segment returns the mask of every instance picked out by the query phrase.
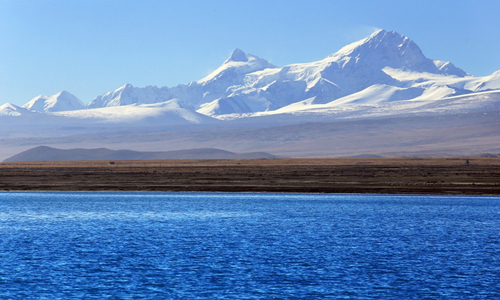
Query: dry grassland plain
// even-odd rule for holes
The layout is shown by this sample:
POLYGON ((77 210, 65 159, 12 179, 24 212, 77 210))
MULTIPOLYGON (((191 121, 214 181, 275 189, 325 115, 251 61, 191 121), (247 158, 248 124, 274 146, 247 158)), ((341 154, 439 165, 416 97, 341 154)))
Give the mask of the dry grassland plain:
POLYGON ((280 192, 303 193, 367 193, 390 194, 457 194, 480 195, 500 195, 500 158, 371 158, 369 159, 264 159, 232 160, 162 160, 128 161, 21 162, 0 164, 0 190, 7 191, 165 191, 218 192, 280 192))

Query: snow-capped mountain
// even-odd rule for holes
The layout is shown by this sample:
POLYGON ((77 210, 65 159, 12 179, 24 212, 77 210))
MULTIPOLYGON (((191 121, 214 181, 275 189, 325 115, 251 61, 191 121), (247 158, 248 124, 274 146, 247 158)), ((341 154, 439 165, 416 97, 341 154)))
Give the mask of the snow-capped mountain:
POLYGON ((95 98, 86 106, 89 108, 97 108, 128 105, 133 104, 147 104, 163 102, 166 100, 170 99, 169 89, 166 87, 159 88, 155 86, 149 86, 142 88, 138 88, 134 87, 130 84, 126 84, 112 92, 109 92, 95 98))
POLYGON ((145 111, 166 109, 166 105, 173 109, 183 109, 185 116, 200 114, 224 120, 282 114, 299 114, 305 111, 318 112, 323 108, 330 112, 332 107, 354 110, 361 105, 385 105, 392 102, 425 100, 434 101, 456 96, 500 89, 500 71, 485 77, 477 77, 471 76, 451 63, 427 58, 411 39, 394 31, 379 30, 366 38, 346 46, 325 58, 314 62, 287 65, 281 68, 260 57, 236 49, 224 63, 209 75, 200 80, 170 88, 166 87, 149 86, 142 88, 127 84, 111 92, 106 93, 93 99, 86 107, 74 96, 67 92, 62 92, 52 96, 38 96, 22 107, 30 110, 47 113, 61 112, 68 116, 95 116, 115 118, 122 113, 129 116, 135 108, 139 116, 145 111), (63 113, 68 111, 77 111, 74 113, 63 113))
MULTIPOLYGON (((178 99, 174 99, 160 103, 155 102, 148 104, 138 104, 134 103, 127 105, 111 106, 100 108, 88 109, 82 104, 74 101, 79 99, 66 92, 62 92, 50 97, 42 96, 37 97, 22 107, 17 106, 9 103, 0 106, 0 117, 18 117, 25 116, 34 118, 29 122, 35 124, 49 124, 69 125, 82 124, 82 122, 91 121, 92 124, 143 125, 177 125, 200 124, 216 123, 218 120, 202 114, 195 112, 193 106, 189 103, 178 99)), ((127 85, 121 91, 128 89, 134 90, 134 87, 127 85)), ((138 89, 140 94, 144 89, 138 89)), ((9 121, 1 118, 0 121, 9 121)))
MULTIPOLYGON (((153 87, 137 88, 127 85, 98 97, 89 104, 89 108, 162 102, 172 99, 180 99, 191 104, 199 113, 216 117, 231 114, 247 115, 253 113, 276 110, 297 103, 310 105, 323 104, 360 92, 370 87, 374 92, 372 98, 366 98, 365 92, 362 100, 341 101, 345 104, 362 102, 369 103, 374 96, 374 104, 381 101, 376 92, 382 85, 395 92, 391 100, 402 100, 428 96, 441 98, 473 91, 466 89, 467 73, 451 63, 427 58, 412 40, 394 31, 379 30, 366 38, 346 46, 322 60, 309 63, 293 64, 278 68, 266 60, 236 49, 222 65, 208 76, 196 82, 171 88, 163 87, 153 87), (401 76, 402 73, 426 74, 417 79, 401 76), (452 86, 443 82, 443 78, 459 84, 452 86)), ((485 77, 486 82, 476 83, 486 88, 491 80, 485 77)))
POLYGON ((206 93, 215 95, 217 97, 226 94, 229 87, 244 84, 243 79, 244 81, 246 75, 255 72, 270 68, 277 68, 266 60, 244 52, 240 49, 235 49, 229 58, 216 70, 204 78, 198 81, 197 84, 202 86, 206 90, 204 94, 206 93))
MULTIPOLYGON (((373 85, 384 85, 402 88, 413 88, 411 82, 403 81, 388 74, 385 69, 389 68, 407 72, 411 72, 440 75, 449 78, 462 78, 467 75, 464 71, 447 62, 432 60, 425 57, 419 47, 410 39, 394 31, 390 32, 379 30, 367 38, 349 45, 322 60, 310 63, 292 64, 279 69, 268 69, 258 72, 247 74, 244 79, 245 85, 231 87, 229 95, 218 100, 220 102, 244 103, 256 112, 275 110, 285 106, 307 100, 309 105, 327 103, 339 98, 361 91, 373 85)), ((237 113, 248 113, 239 109, 240 105, 232 109, 220 110, 220 106, 211 105, 203 107, 199 111, 205 114, 214 115, 237 113)), ((407 94, 410 98, 422 95, 414 89, 407 94)))
POLYGON ((30 112, 26 109, 10 103, 5 103, 7 104, 0 105, 0 116, 12 116, 17 117, 25 114, 29 114, 30 112))
POLYGON ((40 95, 34 98, 23 106, 25 108, 33 111, 44 112, 53 112, 66 111, 77 110, 85 108, 85 105, 77 97, 66 91, 62 91, 52 96, 46 96, 40 95))
POLYGON ((97 97, 88 104, 88 108, 96 108, 136 104, 149 104, 163 102, 174 99, 180 99, 186 102, 192 103, 195 107, 199 108, 201 104, 212 101, 218 98, 225 96, 228 88, 235 85, 241 85, 243 79, 246 74, 265 69, 276 67, 265 60, 253 55, 244 53, 241 49, 236 49, 226 61, 216 70, 206 77, 197 82, 192 82, 187 85, 180 85, 172 88, 164 87, 148 86, 144 88, 138 88, 131 85, 127 84, 113 91, 97 97))
POLYGON ((350 72, 351 73, 357 69, 366 68, 370 68, 374 70, 380 70, 386 67, 395 68, 417 72, 423 72, 447 75, 454 75, 459 77, 463 77, 467 75, 464 71, 456 67, 451 63, 426 58, 419 47, 409 38, 394 31, 379 30, 365 39, 359 41, 346 46, 326 59, 337 63, 339 68, 350 72))

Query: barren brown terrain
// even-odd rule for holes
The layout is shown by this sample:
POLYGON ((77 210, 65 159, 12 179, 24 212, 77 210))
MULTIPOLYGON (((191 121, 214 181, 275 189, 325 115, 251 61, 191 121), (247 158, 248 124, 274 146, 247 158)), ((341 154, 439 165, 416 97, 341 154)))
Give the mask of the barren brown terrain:
POLYGON ((27 162, 0 163, 0 190, 9 191, 20 190, 43 191, 190 191, 249 192, 368 193, 409 194, 447 194, 500 195, 500 158, 468 158, 470 164, 466 164, 467 158, 397 159, 374 158, 370 159, 278 159, 236 160, 175 160, 119 161, 27 162))

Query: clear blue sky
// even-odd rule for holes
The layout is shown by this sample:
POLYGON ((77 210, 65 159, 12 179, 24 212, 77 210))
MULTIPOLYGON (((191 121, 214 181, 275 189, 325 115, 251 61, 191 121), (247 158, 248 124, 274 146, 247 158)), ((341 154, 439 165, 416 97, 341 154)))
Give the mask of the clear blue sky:
POLYGON ((436 0, 402 1, 354 0, 338 1, 328 0, 290 1, 256 0, 250 1, 228 0, 180 0, 176 1, 143 0, 0 0, 0 104, 9 102, 21 105, 40 94, 51 95, 63 90, 69 91, 86 103, 102 93, 113 90, 126 83, 141 87, 146 85, 171 86, 200 79, 216 68, 237 48, 267 59, 279 66, 299 62, 308 62, 321 59, 349 43, 365 37, 378 28, 397 31, 413 39, 421 48, 427 57, 450 61, 475 76, 489 75, 500 68, 500 0, 436 0))

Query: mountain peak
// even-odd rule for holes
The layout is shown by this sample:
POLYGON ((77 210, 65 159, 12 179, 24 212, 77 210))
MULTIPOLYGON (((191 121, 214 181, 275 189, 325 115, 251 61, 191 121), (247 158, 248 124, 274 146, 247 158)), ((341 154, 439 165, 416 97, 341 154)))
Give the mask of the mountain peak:
POLYGON ((388 31, 381 29, 376 31, 366 38, 350 44, 342 48, 331 56, 357 56, 364 53, 377 51, 378 52, 395 52, 393 51, 401 52, 405 48, 409 48, 419 56, 423 56, 423 55, 419 47, 409 38, 395 31, 388 31))
POLYGON ((389 36, 393 36, 405 38, 408 38, 403 35, 395 31, 388 31, 384 29, 378 29, 365 39, 380 38, 382 38, 388 35, 389 36))
POLYGON ((133 85, 129 83, 127 83, 125 84, 117 89, 116 88, 115 92, 118 91, 127 89, 132 88, 133 88, 133 85))
MULTIPOLYGON (((383 29, 379 29, 377 30, 371 34, 370 35, 368 38, 372 37, 381 36, 379 35, 384 35, 388 32, 387 31, 383 29)), ((391 31, 394 33, 395 33, 395 31, 391 31)))
POLYGON ((398 45, 396 46, 400 47, 405 43, 412 43, 413 45, 418 47, 412 40, 405 36, 395 31, 387 31, 382 29, 375 32, 367 38, 365 43, 376 42, 384 42, 393 46, 398 45))
POLYGON ((16 105, 10 103, 6 103, 2 105, 0 105, 0 116, 20 116, 25 109, 22 108, 16 105))
POLYGON ((127 88, 133 88, 133 85, 129 83, 126 84, 122 87, 127 88))
POLYGON ((441 68, 435 64, 435 61, 427 58, 416 43, 409 38, 395 31, 387 31, 383 29, 376 31, 366 38, 350 44, 344 47, 337 52, 328 57, 345 67, 364 65, 378 70, 388 67, 418 72, 425 72, 437 74, 452 75, 462 77, 466 75, 464 71, 446 62, 439 62, 441 68))
POLYGON ((22 106, 32 111, 45 112, 51 112, 66 111, 82 109, 84 108, 84 104, 74 95, 66 91, 62 91, 52 96, 45 96, 41 95, 34 98, 29 102, 22 106))
POLYGON ((64 96, 75 96, 70 93, 70 92, 63 90, 53 96, 59 97, 60 96, 66 97, 64 96))
POLYGON ((235 84, 246 74, 257 71, 263 70, 267 68, 275 68, 275 66, 268 61, 264 59, 254 55, 243 52, 240 48, 236 48, 231 55, 220 67, 204 78, 198 81, 199 84, 206 84, 216 79, 220 79, 224 77, 224 81, 227 81, 228 85, 223 88, 219 87, 225 91, 230 86, 235 84))
POLYGON ((226 64, 228 62, 246 62, 249 60, 247 55, 245 52, 238 48, 236 48, 232 53, 230 57, 226 60, 226 64))

